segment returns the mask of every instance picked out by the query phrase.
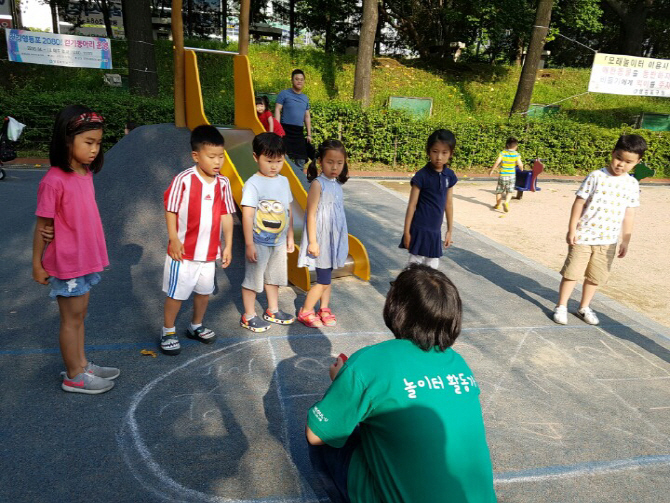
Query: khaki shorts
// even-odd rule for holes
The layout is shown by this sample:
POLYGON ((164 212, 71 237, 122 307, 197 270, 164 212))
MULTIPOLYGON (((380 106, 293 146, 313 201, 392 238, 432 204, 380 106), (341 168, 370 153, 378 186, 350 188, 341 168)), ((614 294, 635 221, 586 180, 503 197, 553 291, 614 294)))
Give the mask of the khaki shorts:
POLYGON ((259 293, 263 291, 265 284, 269 285, 286 286, 288 281, 287 266, 287 249, 286 242, 276 246, 267 246, 255 243, 257 262, 253 263, 245 259, 245 277, 242 284, 243 288, 259 293))
POLYGON ((565 279, 577 281, 585 278, 594 284, 599 285, 603 284, 607 281, 616 252, 617 244, 611 244, 609 245, 570 245, 568 254, 563 267, 560 273, 565 279))

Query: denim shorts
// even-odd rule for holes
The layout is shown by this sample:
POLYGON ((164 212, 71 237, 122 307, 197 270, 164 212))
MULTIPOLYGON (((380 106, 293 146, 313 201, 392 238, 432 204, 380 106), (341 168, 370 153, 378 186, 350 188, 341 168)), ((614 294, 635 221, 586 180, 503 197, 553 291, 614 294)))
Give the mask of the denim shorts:
POLYGON ((86 275, 70 279, 65 280, 54 277, 50 277, 49 281, 51 288, 49 295, 51 298, 55 298, 59 296, 66 297, 74 297, 83 295, 90 291, 92 287, 100 282, 101 278, 100 274, 96 273, 91 273, 86 275))

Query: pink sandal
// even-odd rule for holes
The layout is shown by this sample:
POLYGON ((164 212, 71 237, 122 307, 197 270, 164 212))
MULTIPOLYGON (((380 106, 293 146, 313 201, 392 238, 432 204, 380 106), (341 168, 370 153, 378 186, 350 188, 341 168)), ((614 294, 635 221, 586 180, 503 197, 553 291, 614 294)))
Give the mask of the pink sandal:
POLYGON ((297 320, 306 326, 310 328, 318 328, 323 326, 322 320, 317 316, 313 310, 304 312, 301 308, 297 317, 297 320))
POLYGON ((318 315, 325 326, 331 327, 336 326, 337 322, 335 315, 334 316, 329 308, 323 308, 319 310, 318 315))

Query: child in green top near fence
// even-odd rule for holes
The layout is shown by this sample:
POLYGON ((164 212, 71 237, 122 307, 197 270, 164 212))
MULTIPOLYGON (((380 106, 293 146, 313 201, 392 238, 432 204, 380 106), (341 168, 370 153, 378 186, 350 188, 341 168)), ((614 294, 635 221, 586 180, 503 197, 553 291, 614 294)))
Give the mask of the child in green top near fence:
POLYGON ((523 170, 523 164, 520 155, 517 151, 518 145, 517 138, 509 137, 506 143, 505 149, 499 155, 493 167, 489 172, 491 176, 494 171, 500 167, 498 183, 496 190, 496 202, 494 209, 499 210, 504 195, 505 199, 502 205, 505 212, 509 212, 509 203, 512 197, 512 193, 514 189, 516 174, 516 166, 523 170))

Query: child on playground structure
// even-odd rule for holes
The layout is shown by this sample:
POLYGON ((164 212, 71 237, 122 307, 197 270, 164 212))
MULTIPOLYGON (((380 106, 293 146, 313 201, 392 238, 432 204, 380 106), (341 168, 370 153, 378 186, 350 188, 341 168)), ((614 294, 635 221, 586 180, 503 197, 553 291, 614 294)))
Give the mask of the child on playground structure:
POLYGON ((255 100, 257 113, 257 116, 267 132, 273 132, 281 137, 285 137, 285 132, 279 121, 276 120, 270 110, 270 104, 267 96, 263 95, 264 96, 257 96, 255 100))
POLYGON ((567 324, 568 318, 567 303, 578 280, 584 278, 581 301, 576 315, 587 323, 593 325, 599 324, 599 319, 589 305, 599 285, 606 284, 620 238, 618 258, 626 257, 632 232, 635 210, 639 205, 639 182, 633 177, 628 175, 629 171, 639 163, 647 148, 645 140, 639 135, 621 135, 612 151, 609 165, 588 175, 578 190, 572 207, 566 239, 569 246, 568 254, 561 272, 562 278, 559 289, 559 299, 552 318, 556 323, 567 324))
POLYGON ((64 391, 91 394, 105 393, 114 387, 113 380, 121 374, 118 368, 96 366, 85 356, 85 318, 87 313, 91 288, 101 280, 99 273, 109 264, 104 233, 95 197, 93 175, 102 169, 103 163, 102 141, 104 120, 100 115, 83 106, 67 106, 57 114, 50 146, 51 167, 39 184, 36 213, 37 219, 33 243, 33 279, 39 283, 51 286, 50 297, 57 299, 60 315, 60 342, 61 354, 66 367, 61 387, 64 391))
POLYGON ((300 310, 297 319, 307 327, 336 326, 336 319, 329 307, 331 292, 331 278, 333 269, 344 267, 348 254, 348 233, 343 201, 342 185, 348 180, 347 154, 344 146, 339 140, 326 140, 318 147, 317 160, 310 163, 307 169, 307 177, 311 184, 308 195, 298 265, 300 267, 312 267, 316 269, 317 282, 308 292, 303 306, 300 310), (320 301, 319 313, 314 312, 315 304, 320 301), (317 177, 317 161, 321 168, 321 174, 317 177))
POLYGON ((233 212, 235 208, 228 178, 219 174, 224 161, 224 139, 219 131, 212 125, 201 125, 192 130, 190 144, 195 165, 178 174, 164 194, 165 214, 169 240, 164 269, 163 290, 166 294, 164 309, 164 324, 160 338, 160 347, 163 353, 170 355, 180 354, 181 348, 176 332, 175 321, 182 303, 194 293, 192 320, 186 330, 186 336, 204 343, 212 343, 215 339, 215 333, 203 325, 203 319, 208 305, 209 299, 215 288, 215 260, 220 257, 222 269, 230 265, 232 257, 233 212), (225 244, 221 251, 221 230, 225 244))
POLYGON ((245 276, 242 286, 242 297, 245 311, 239 323, 242 327, 254 332, 263 332, 269 329, 272 323, 284 325, 294 323, 295 317, 278 309, 278 287, 287 285, 287 252, 294 252, 293 218, 291 208, 292 196, 288 179, 279 174, 284 164, 285 147, 282 138, 273 133, 266 132, 256 136, 252 142, 253 156, 258 165, 258 172, 248 179, 244 186, 241 203, 243 228, 245 243, 245 276), (264 288, 266 293, 268 306, 262 318, 257 315, 255 308, 256 294, 262 292, 264 288))
POLYGON ((462 305, 457 289, 444 274, 425 265, 412 264, 392 282, 383 311, 384 322, 396 338, 358 350, 346 362, 341 354, 330 368, 332 383, 322 399, 309 409, 306 432, 312 464, 331 502, 453 502, 492 503, 496 502, 491 462, 479 398, 480 388, 463 357, 451 348, 461 331, 462 305))
POLYGON ((496 202, 494 209, 499 210, 504 196, 502 206, 505 212, 509 212, 509 205, 515 185, 516 175, 516 166, 523 170, 523 164, 520 155, 517 151, 518 145, 518 140, 513 137, 509 137, 506 143, 505 150, 500 152, 494 165, 489 172, 491 176, 494 171, 500 168, 498 181, 495 193, 496 195, 496 202))
POLYGON ((456 142, 454 134, 448 130, 440 129, 432 133, 428 139, 426 149, 430 161, 411 178, 411 190, 405 218, 403 236, 399 247, 408 249, 409 255, 408 263, 422 263, 438 269, 443 246, 447 249, 452 243, 451 239, 453 224, 453 187, 458 180, 454 172, 447 166, 451 160, 456 142), (444 241, 440 238, 443 215, 446 215, 447 227, 444 241))

